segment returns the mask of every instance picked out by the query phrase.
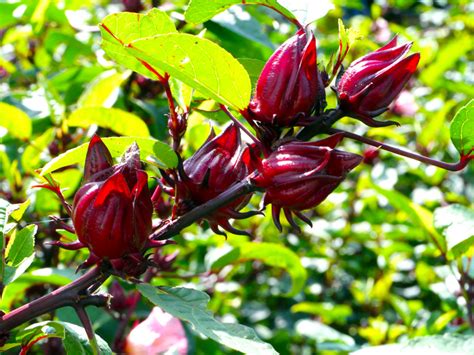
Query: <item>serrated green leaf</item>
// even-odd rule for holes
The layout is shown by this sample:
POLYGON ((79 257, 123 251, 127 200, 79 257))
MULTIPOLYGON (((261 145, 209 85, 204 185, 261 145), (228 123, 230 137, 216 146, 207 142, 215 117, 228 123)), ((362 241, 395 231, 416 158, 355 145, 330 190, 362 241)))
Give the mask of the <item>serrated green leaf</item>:
MULTIPOLYGON (((152 138, 134 137, 111 137, 107 138, 101 138, 111 153, 112 157, 120 157, 130 145, 136 142, 140 149, 140 156, 143 161, 150 155, 156 156, 163 168, 174 168, 177 164, 177 157, 173 150, 167 145, 152 138)), ((40 175, 44 176, 49 173, 53 172, 58 169, 71 165, 80 164, 83 166, 87 152, 88 143, 85 143, 77 147, 69 150, 53 159, 42 168, 40 175)))
POLYGON ((5 285, 7 285, 11 283, 21 276, 25 272, 35 259, 35 255, 31 254, 30 256, 25 258, 16 266, 5 265, 4 277, 3 281, 5 285))
MULTIPOLYGON (((139 61, 128 53, 123 45, 132 41, 142 38, 163 34, 177 32, 174 24, 170 17, 165 13, 155 8, 144 14, 140 14, 124 12, 109 15, 105 17, 99 26, 102 37, 102 47, 107 54, 115 61, 120 64, 151 79, 155 80, 158 78, 152 73, 139 61)), ((160 75, 165 74, 160 71, 160 75)))
POLYGON ((195 89, 218 102, 239 110, 245 109, 248 105, 251 93, 251 86, 249 76, 245 69, 232 55, 216 44, 206 39, 188 34, 171 33, 164 35, 160 35, 131 42, 127 49, 129 53, 144 61, 155 69, 159 69, 168 73, 185 84, 195 89))
POLYGON ((131 73, 127 71, 123 73, 117 73, 114 69, 101 74, 87 86, 85 90, 82 94, 77 103, 78 107, 111 107, 116 101, 121 84, 126 80, 131 73))
POLYGON ((78 109, 71 114, 68 119, 68 126, 87 128, 91 125, 95 124, 103 128, 109 129, 118 134, 141 137, 149 137, 150 135, 148 128, 144 121, 139 117, 132 113, 116 108, 92 107, 86 107, 78 109))
POLYGON ((35 225, 28 225, 19 231, 14 233, 10 239, 7 247, 5 257, 9 266, 15 267, 19 266, 22 261, 26 258, 30 257, 34 252, 34 237, 37 231, 38 227, 35 225))
POLYGON ((137 286, 139 292, 157 306, 161 308, 166 312, 184 321, 191 323, 195 330, 223 345, 242 352, 252 354, 278 354, 271 345, 260 340, 256 334, 251 328, 238 324, 228 324, 217 321, 212 315, 207 308, 210 297, 205 293, 197 290, 179 287, 160 287, 156 288, 148 284, 141 284, 137 286))
POLYGON ((474 211, 460 205, 452 205, 444 207, 437 208, 434 213, 434 226, 441 231, 446 240, 448 250, 452 251, 455 257, 458 257, 467 251, 474 243, 474 211))
POLYGON ((469 354, 474 354, 474 338, 470 335, 465 335, 449 333, 442 335, 430 336, 413 338, 402 344, 395 344, 372 347, 364 348, 350 354, 352 355, 376 355, 411 354, 434 354, 438 355, 469 354))
POLYGON ((21 139, 29 139, 31 135, 32 131, 32 125, 31 120, 27 114, 21 110, 14 106, 1 102, 0 103, 0 126, 6 128, 9 134, 13 137, 21 139))
POLYGON ((450 129, 451 139, 456 148, 462 156, 468 155, 469 153, 473 152, 474 148, 474 99, 472 99, 457 112, 451 124, 450 129))

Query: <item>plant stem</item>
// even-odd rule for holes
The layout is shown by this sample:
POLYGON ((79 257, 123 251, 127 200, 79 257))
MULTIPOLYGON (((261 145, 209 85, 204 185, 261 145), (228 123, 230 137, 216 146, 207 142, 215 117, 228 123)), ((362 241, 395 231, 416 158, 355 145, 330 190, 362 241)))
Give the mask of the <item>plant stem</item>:
POLYGON ((336 109, 326 111, 323 115, 319 116, 314 116, 314 123, 310 125, 303 128, 296 136, 296 138, 303 141, 307 141, 317 134, 322 133, 326 133, 329 128, 336 122, 340 119, 345 116, 342 110, 337 107, 336 109))
POLYGON ((80 305, 80 306, 76 305, 74 307, 77 314, 85 330, 89 340, 92 349, 93 355, 100 355, 99 347, 98 346, 97 341, 90 318, 89 318, 84 306, 80 305))
POLYGON ((361 142, 393 153, 402 156, 427 164, 435 166, 451 171, 460 171, 466 167, 470 159, 467 157, 462 157, 459 162, 455 163, 448 163, 431 158, 395 147, 372 139, 349 132, 343 130, 335 129, 329 129, 328 133, 334 134, 335 133, 342 133, 345 137, 353 139, 361 142))
POLYGON ((219 208, 231 202, 240 196, 259 190, 251 181, 251 175, 246 179, 237 183, 230 188, 213 199, 193 209, 175 220, 169 221, 160 228, 150 235, 150 238, 154 240, 163 240, 168 239, 178 234, 183 229, 197 221, 211 214, 219 208))
POLYGON ((108 278, 109 274, 103 274, 99 266, 96 266, 74 281, 50 293, 20 307, 4 315, 0 319, 0 334, 6 333, 12 329, 34 318, 59 308, 67 306, 75 306, 79 305, 83 306, 90 305, 101 306, 105 305, 107 301, 107 297, 98 295, 86 296, 80 296, 80 293, 86 291, 89 287, 103 282, 108 278))

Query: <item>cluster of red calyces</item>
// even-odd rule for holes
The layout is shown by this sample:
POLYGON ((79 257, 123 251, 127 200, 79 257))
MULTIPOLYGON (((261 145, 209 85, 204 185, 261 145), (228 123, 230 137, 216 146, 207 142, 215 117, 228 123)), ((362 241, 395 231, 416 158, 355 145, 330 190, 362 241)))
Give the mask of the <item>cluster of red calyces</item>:
MULTIPOLYGON (((331 111, 354 117, 371 126, 383 126, 394 123, 374 121, 374 117, 382 113, 402 89, 414 72, 419 60, 419 53, 405 57, 412 44, 396 45, 396 38, 382 48, 355 61, 337 80, 336 89, 339 106, 338 110, 323 111, 325 107, 325 73, 318 70, 316 43, 314 34, 299 30, 296 34, 280 46, 267 62, 258 80, 254 96, 242 114, 256 131, 258 136, 252 145, 245 144, 241 137, 241 128, 235 121, 216 136, 213 130, 205 143, 188 159, 180 162, 177 168, 163 173, 153 196, 149 192, 147 174, 142 170, 138 147, 132 144, 119 164, 114 165, 109 151, 102 141, 95 135, 90 142, 85 164, 84 183, 76 194, 72 208, 72 220, 79 240, 73 244, 56 243, 71 250, 86 246, 92 254, 86 264, 106 259, 115 267, 129 275, 138 274, 137 265, 143 265, 145 249, 163 245, 150 239, 153 209, 162 220, 161 227, 198 207, 204 207, 242 181, 248 182, 254 189, 264 191, 263 205, 270 204, 275 225, 281 231, 280 215, 282 211, 293 228, 298 228, 294 216, 310 224, 310 220, 301 212, 319 205, 339 186, 349 172, 362 162, 363 157, 336 148, 343 138, 343 134, 334 134, 322 140, 308 142, 299 140, 293 135, 295 126, 316 126, 323 121, 326 114, 331 111), (164 192, 170 196, 166 199, 162 198, 164 192)), ((240 234, 244 233, 231 225, 230 220, 246 218, 262 212, 257 211, 241 212, 252 196, 247 191, 232 200, 225 200, 204 217, 215 233, 223 234, 227 231, 240 234)), ((170 133, 177 145, 186 128, 186 119, 170 121, 170 133)))

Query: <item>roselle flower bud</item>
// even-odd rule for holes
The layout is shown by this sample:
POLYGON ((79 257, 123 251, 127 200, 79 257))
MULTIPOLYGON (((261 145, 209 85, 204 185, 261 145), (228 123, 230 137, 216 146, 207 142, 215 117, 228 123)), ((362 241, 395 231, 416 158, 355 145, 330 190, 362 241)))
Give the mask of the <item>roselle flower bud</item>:
MULTIPOLYGON (((249 174, 245 163, 247 154, 242 144, 239 128, 232 124, 216 137, 213 131, 205 143, 196 151, 194 155, 184 162, 177 188, 178 189, 177 206, 174 214, 181 214, 216 197, 237 182, 245 178, 249 174)), ((217 210, 212 216, 207 218, 213 231, 219 234, 223 233, 218 229, 218 225, 227 230, 239 234, 245 233, 234 228, 229 223, 229 218, 244 218, 249 215, 237 213, 248 201, 251 196, 244 196, 217 210)))
POLYGON ((124 155, 118 165, 112 166, 112 159, 107 148, 97 135, 90 142, 85 165, 85 183, 75 195, 72 212, 72 219, 79 242, 88 247, 94 257, 101 259, 116 259, 129 255, 141 253, 145 247, 152 227, 152 216, 153 208, 147 182, 148 178, 146 173, 140 169, 139 150, 136 144, 132 145, 124 155))
POLYGON ((298 228, 291 215, 292 212, 301 219, 309 224, 310 222, 300 211, 312 208, 321 203, 340 183, 345 177, 347 173, 361 162, 362 157, 355 154, 334 149, 343 137, 337 134, 316 142, 308 142, 294 141, 281 145, 265 159, 261 163, 258 169, 259 174, 254 180, 255 185, 265 189, 264 204, 272 204, 272 213, 275 224, 280 231, 281 225, 279 219, 280 212, 283 208, 285 216, 291 225, 298 228))
POLYGON ((285 127, 303 124, 324 96, 324 90, 318 74, 317 62, 316 41, 312 32, 308 36, 302 29, 278 48, 266 63, 258 80, 254 96, 248 107, 248 119, 285 127))
POLYGON ((389 105, 400 92, 416 70, 420 57, 419 52, 405 57, 411 47, 412 43, 397 46, 397 36, 383 47, 358 59, 350 65, 341 77, 337 84, 337 92, 340 108, 349 116, 357 118, 369 126, 376 127, 388 126, 397 123, 393 121, 380 122, 372 119, 387 110, 389 105))

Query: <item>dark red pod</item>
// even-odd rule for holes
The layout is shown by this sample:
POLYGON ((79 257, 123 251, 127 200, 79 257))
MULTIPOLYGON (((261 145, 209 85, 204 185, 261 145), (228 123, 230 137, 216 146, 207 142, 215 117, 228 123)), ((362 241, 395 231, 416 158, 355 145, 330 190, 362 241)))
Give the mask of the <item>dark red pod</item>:
MULTIPOLYGON (((216 197, 228 189, 237 182, 243 180, 248 174, 246 148, 242 144, 239 128, 232 123, 218 137, 212 132, 205 143, 196 151, 194 155, 184 162, 177 188, 178 192, 176 213, 181 214, 216 197)), ((250 196, 244 196, 221 208, 208 218, 211 228, 217 233, 223 234, 217 228, 218 224, 223 228, 234 233, 243 233, 233 228, 229 222, 229 218, 242 218, 248 216, 237 213, 247 202, 250 196)))
POLYGON ((129 255, 141 253, 145 249, 152 226, 152 216, 153 208, 147 182, 148 178, 146 173, 140 169, 139 150, 136 144, 132 145, 124 155, 120 164, 112 166, 110 153, 99 137, 95 136, 90 143, 85 166, 85 183, 75 195, 72 212, 72 219, 80 244, 88 247, 92 255, 101 259, 116 259, 129 255))
POLYGON ((267 62, 258 80, 254 96, 248 107, 248 117, 253 120, 283 127, 292 126, 304 123, 306 119, 318 104, 320 94, 324 95, 324 90, 318 74, 317 62, 316 41, 312 32, 308 36, 302 29, 277 49, 267 62))
POLYGON ((367 125, 375 127, 386 126, 397 123, 393 121, 380 122, 372 119, 386 111, 391 102, 396 98, 416 70, 420 57, 419 52, 405 57, 413 44, 409 43, 397 46, 397 36, 391 41, 383 47, 358 59, 350 65, 341 77, 337 84, 337 93, 340 108, 349 116, 359 119, 367 125))
POLYGON ((257 186, 265 189, 264 204, 272 204, 272 212, 276 226, 280 229, 279 215, 282 208, 289 222, 296 227, 291 215, 291 211, 308 223, 300 211, 312 208, 321 203, 340 183, 345 177, 347 173, 361 162, 362 156, 334 149, 343 137, 338 134, 316 142, 306 142, 294 141, 281 145, 264 160, 258 169, 259 173, 254 181, 257 186))

